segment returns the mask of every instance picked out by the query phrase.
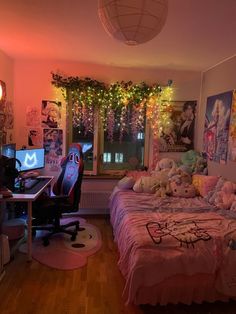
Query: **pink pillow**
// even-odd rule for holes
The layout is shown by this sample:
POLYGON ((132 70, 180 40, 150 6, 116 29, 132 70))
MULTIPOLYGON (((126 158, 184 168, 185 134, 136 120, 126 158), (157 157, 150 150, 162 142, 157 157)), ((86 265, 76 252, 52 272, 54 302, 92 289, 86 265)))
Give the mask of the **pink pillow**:
POLYGON ((199 195, 203 197, 207 196, 208 192, 213 191, 219 179, 219 177, 217 176, 211 176, 195 174, 192 177, 192 183, 195 187, 199 195))

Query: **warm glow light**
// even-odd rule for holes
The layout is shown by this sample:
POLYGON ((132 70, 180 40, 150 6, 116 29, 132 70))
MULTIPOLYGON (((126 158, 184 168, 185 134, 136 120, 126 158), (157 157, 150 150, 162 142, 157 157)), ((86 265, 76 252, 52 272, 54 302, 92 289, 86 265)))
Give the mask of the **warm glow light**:
POLYGON ((2 99, 3 91, 1 83, 0 86, 0 101, 2 99))

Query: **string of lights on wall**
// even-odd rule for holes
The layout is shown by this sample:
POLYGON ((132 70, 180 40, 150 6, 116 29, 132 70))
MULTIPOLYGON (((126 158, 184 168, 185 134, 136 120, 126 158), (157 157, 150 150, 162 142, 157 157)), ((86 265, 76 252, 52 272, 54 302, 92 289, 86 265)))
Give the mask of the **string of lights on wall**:
POLYGON ((107 134, 108 139, 112 142, 114 138, 114 133, 119 133, 119 140, 122 141, 125 133, 130 134, 131 132, 133 138, 137 140, 137 134, 144 131, 146 119, 147 119, 153 131, 154 136, 158 137, 164 127, 169 124, 172 110, 171 102, 173 90, 171 80, 169 80, 166 86, 162 86, 155 84, 151 86, 143 82, 135 85, 132 81, 126 82, 122 81, 108 85, 102 82, 89 78, 69 77, 65 77, 59 74, 52 73, 52 83, 55 87, 60 88, 66 101, 68 101, 68 93, 69 91, 72 104, 72 119, 73 127, 84 135, 94 132, 94 125, 95 111, 98 110, 99 114, 104 130, 107 134))

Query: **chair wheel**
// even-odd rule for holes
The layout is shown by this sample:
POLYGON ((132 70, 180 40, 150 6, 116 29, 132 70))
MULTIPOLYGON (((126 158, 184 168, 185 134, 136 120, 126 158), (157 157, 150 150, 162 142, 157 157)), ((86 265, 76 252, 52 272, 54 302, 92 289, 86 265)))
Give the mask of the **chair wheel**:
POLYGON ((49 239, 45 238, 47 239, 43 239, 43 244, 45 247, 49 245, 49 239))
POLYGON ((76 235, 72 235, 71 237, 71 241, 75 241, 76 239, 76 235))

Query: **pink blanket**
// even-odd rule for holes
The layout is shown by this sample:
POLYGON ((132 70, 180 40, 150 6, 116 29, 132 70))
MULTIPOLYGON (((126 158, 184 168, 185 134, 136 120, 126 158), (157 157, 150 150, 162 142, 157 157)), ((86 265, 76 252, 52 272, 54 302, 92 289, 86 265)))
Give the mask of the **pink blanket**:
POLYGON ((216 274, 216 290, 227 296, 236 296, 236 244, 234 248, 236 237, 236 220, 225 217, 221 214, 215 212, 211 206, 201 198, 187 199, 178 199, 174 198, 162 199, 146 194, 135 194, 135 200, 133 192, 117 192, 111 201, 111 221, 113 226, 115 239, 117 242, 120 254, 119 267, 126 280, 124 295, 128 303, 132 303, 140 288, 153 286, 173 276, 181 274, 190 276, 198 274, 216 274))

